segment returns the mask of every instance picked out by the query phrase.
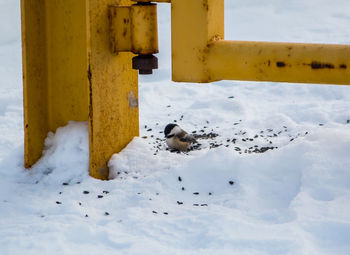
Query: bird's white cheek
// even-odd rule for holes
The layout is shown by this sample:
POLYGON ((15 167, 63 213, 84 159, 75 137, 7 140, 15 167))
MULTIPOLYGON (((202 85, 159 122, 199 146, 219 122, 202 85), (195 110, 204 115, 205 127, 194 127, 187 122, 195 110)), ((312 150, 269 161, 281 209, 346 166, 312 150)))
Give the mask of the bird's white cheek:
POLYGON ((173 146, 174 148, 174 142, 173 138, 167 138, 166 141, 167 145, 172 148, 173 146))

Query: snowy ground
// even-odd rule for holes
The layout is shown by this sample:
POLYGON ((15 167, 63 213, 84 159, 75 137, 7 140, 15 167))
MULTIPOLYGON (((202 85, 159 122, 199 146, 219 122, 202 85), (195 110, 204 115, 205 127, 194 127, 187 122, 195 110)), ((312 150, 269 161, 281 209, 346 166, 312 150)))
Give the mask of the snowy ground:
MULTIPOLYGON (((43 158, 28 172, 23 169, 23 146, 21 60, 19 17, 19 1, 0 0, 0 232, 0 254, 188 254, 350 254, 350 87, 341 86, 238 82, 226 81, 209 84, 183 84, 170 82, 170 10, 167 4, 159 6, 160 68, 153 76, 140 78, 140 137, 134 139, 124 151, 113 156, 110 162, 113 181, 99 181, 88 177, 88 136, 87 123, 73 122, 48 135, 43 158), (172 153, 166 150, 162 132, 166 124, 175 121, 186 130, 202 136, 199 148, 186 153, 172 153)), ((350 43, 350 2, 342 0, 327 1, 323 0, 295 1, 274 0, 266 1, 245 0, 226 0, 226 39, 250 40, 341 43, 350 43)))

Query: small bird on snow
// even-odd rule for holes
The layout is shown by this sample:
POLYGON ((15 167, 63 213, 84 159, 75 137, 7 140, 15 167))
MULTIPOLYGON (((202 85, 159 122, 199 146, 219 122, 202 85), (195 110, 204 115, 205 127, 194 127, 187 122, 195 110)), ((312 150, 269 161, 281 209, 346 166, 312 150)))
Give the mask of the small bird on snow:
POLYGON ((171 149, 175 149, 180 151, 184 151, 188 150, 191 144, 197 142, 195 138, 182 129, 176 124, 168 124, 165 128, 164 133, 166 138, 166 142, 169 148, 171 149))

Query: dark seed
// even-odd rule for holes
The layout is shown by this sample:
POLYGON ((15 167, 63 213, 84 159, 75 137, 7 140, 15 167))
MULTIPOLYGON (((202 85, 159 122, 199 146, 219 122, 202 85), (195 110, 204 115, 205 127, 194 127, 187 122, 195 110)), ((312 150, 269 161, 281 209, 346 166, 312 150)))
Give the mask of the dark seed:
POLYGON ((163 214, 168 215, 168 212, 164 212, 163 214))
POLYGON ((184 187, 181 188, 183 192, 185 189, 184 187))
POLYGON ((99 195, 96 197, 100 198, 103 198, 103 195, 99 195))
POLYGON ((83 194, 89 194, 89 191, 83 191, 83 194))
POLYGON ((83 203, 79 202, 79 206, 83 205, 81 204, 83 203))
POLYGON ((157 214, 157 212, 156 211, 152 211, 152 213, 157 214))
POLYGON ((229 184, 232 185, 234 184, 234 181, 229 181, 229 184))
POLYGON ((146 130, 148 131, 146 132, 152 131, 152 129, 150 128, 146 130))
POLYGON ((86 217, 88 217, 87 213, 85 216, 86 217))
POLYGON ((199 206, 199 204, 193 204, 193 206, 199 206))
POLYGON ((109 194, 109 191, 104 190, 103 193, 105 194, 109 194))
POLYGON ((56 204, 62 204, 62 202, 56 201, 56 204))
POLYGON ((210 193, 209 191, 208 195, 212 195, 211 191, 210 193))
POLYGON ((105 212, 105 214, 106 216, 111 215, 107 212, 105 212))
POLYGON ((182 205, 183 203, 184 202, 177 201, 178 206, 179 205, 182 205))
POLYGON ((182 180, 182 179, 179 175, 178 180, 180 183, 182 180))
POLYGON ((67 183, 66 182, 62 183, 62 185, 66 186, 70 184, 67 183))
POLYGON ((199 192, 195 192, 192 194, 196 195, 199 195, 199 192))
POLYGON ((209 206, 206 204, 201 204, 201 206, 209 206))

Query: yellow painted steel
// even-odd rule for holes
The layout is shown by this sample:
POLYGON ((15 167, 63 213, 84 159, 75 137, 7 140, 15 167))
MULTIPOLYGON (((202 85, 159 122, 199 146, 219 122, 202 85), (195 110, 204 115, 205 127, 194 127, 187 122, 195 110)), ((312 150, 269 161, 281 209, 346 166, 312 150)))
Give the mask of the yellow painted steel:
POLYGON ((169 3, 173 0, 133 0, 131 1, 138 2, 147 2, 145 3, 150 2, 165 3, 169 3))
POLYGON ((40 157, 48 131, 54 131, 60 126, 66 125, 69 120, 87 120, 88 114, 88 95, 86 74, 87 66, 86 13, 85 0, 67 1, 59 0, 39 1, 21 0, 22 22, 24 97, 25 154, 25 167, 31 167, 40 157))
POLYGON ((22 22, 22 41, 23 67, 24 119, 25 141, 25 166, 30 167, 40 158, 43 147, 43 142, 49 129, 49 124, 47 120, 48 111, 46 103, 44 99, 47 97, 47 91, 46 82, 47 78, 45 40, 46 35, 45 26, 45 7, 43 0, 35 2, 21 0, 22 22))
POLYGON ((219 38, 224 38, 224 0, 172 0, 171 16, 172 16, 171 28, 172 36, 172 80, 182 82, 206 82, 210 81, 207 67, 208 43, 219 38))
POLYGON ((158 53, 158 41, 157 18, 157 5, 153 4, 141 5, 135 4, 131 6, 122 6, 114 5, 109 7, 110 31, 110 39, 111 49, 114 53, 131 51, 136 54, 149 54, 158 53))
POLYGON ((131 28, 133 53, 142 54, 147 54, 158 53, 158 44, 157 21, 157 4, 151 4, 147 5, 131 5, 131 28))
POLYGON ((122 6, 114 5, 109 7, 109 18, 110 40, 110 46, 113 53, 133 51, 132 50, 131 23, 131 8, 128 6, 122 6))
POLYGON ((241 80, 264 81, 306 83, 333 84, 350 84, 350 46, 348 45, 287 43, 257 42, 235 41, 226 41, 222 40, 209 44, 208 61, 207 69, 209 74, 208 81, 223 80, 241 80))
POLYGON ((291 43, 257 42, 224 41, 224 0, 172 0, 172 80, 182 82, 208 82, 220 80, 240 80, 263 81, 339 84, 350 84, 350 45, 313 44, 291 43))
POLYGON ((108 0, 21 0, 22 25, 23 66, 24 102, 25 145, 25 166, 29 169, 40 157, 48 131, 55 131, 58 127, 67 124, 68 120, 83 121, 89 121, 90 143, 90 175, 97 178, 104 179, 108 178, 108 169, 106 164, 112 154, 121 150, 133 137, 138 135, 138 101, 137 72, 131 68, 132 53, 121 53, 116 56, 110 53, 109 43, 108 12, 108 5, 118 4, 127 6, 132 4, 132 1, 108 0))
POLYGON ((131 60, 134 54, 127 52, 122 52, 117 55, 111 54, 109 44, 109 32, 108 9, 109 5, 117 4, 126 6, 131 4, 131 1, 97 0, 90 0, 89 13, 90 40, 89 61, 89 104, 90 108, 89 113, 90 141, 90 175, 96 178, 105 179, 108 177, 108 169, 106 165, 112 154, 120 151, 131 141, 133 137, 139 135, 138 104, 138 86, 137 71, 132 69, 131 64, 131 60))

